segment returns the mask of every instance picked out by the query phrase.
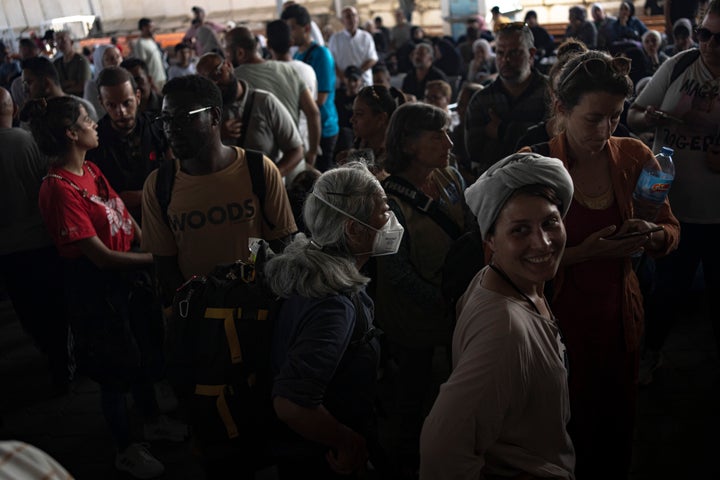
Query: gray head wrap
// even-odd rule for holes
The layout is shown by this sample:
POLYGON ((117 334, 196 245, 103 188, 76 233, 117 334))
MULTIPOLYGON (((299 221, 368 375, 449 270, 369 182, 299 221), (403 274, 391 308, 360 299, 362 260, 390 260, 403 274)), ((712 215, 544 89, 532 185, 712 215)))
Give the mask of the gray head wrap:
POLYGON ((691 23, 689 19, 685 18, 681 18, 677 20, 676 20, 674 24, 673 25, 673 34, 675 34, 676 29, 680 28, 684 28, 687 32, 687 35, 691 35, 693 31, 693 28, 691 23))
POLYGON ((95 71, 94 78, 96 79, 101 71, 105 68, 103 64, 103 58, 105 51, 111 48, 117 48, 111 44, 103 44, 95 47, 95 49, 93 52, 93 64, 95 67, 95 71))
POLYGON ((562 203, 562 216, 564 217, 568 210, 572 199, 573 191, 573 185, 571 177, 560 160, 546 157, 533 153, 515 153, 499 161, 490 167, 475 183, 465 190, 465 198, 468 205, 477 218, 483 238, 487 238, 488 232, 493 225, 506 202, 517 189, 529 185, 545 185, 553 189, 562 203))

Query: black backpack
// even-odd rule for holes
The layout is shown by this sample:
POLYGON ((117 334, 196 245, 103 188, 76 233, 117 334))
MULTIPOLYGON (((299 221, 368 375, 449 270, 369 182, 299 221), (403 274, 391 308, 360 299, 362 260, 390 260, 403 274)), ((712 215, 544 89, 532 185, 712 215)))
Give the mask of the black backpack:
POLYGON ((282 302, 266 285, 263 271, 269 249, 266 242, 262 241, 254 265, 240 261, 227 265, 218 265, 208 276, 194 276, 177 290, 174 301, 174 315, 167 323, 165 346, 167 376, 181 399, 197 439, 203 447, 222 444, 235 440, 260 454, 267 452, 269 434, 275 418, 272 405, 271 342, 275 318, 282 302))
POLYGON ((473 278, 485 265, 484 246, 480 230, 473 230, 462 235, 451 244, 444 261, 442 272, 441 290, 446 303, 447 315, 453 326, 456 320, 456 306, 457 302, 467 289, 473 278))

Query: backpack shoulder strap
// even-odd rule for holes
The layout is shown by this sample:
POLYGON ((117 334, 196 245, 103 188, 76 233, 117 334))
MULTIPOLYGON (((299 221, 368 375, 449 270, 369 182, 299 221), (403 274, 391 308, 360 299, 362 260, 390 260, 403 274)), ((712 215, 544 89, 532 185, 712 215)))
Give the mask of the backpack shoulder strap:
POLYGON ((255 89, 251 88, 248 88, 247 97, 243 108, 243 112, 241 122, 241 132, 237 142, 238 146, 244 147, 245 142, 247 135, 248 127, 253 108, 253 105, 255 97, 255 89))
POLYGON ((155 184, 156 196, 163 219, 166 225, 170 226, 168 214, 168 208, 171 200, 172 192, 174 185, 176 170, 176 161, 172 159, 166 159, 160 163, 157 174, 155 184))
POLYGON ((396 196, 404 201, 420 212, 427 215, 441 227, 452 240, 457 239, 462 233, 461 229, 455 222, 439 209, 437 202, 418 189, 408 181, 403 178, 396 175, 391 175, 382 182, 383 187, 386 192, 396 196))
POLYGON ((700 55, 700 51, 696 48, 689 51, 682 55, 673 68, 671 75, 669 84, 671 84, 692 64, 698 59, 700 55))
POLYGON ((259 199, 261 212, 264 220, 271 229, 275 229, 275 224, 269 220, 265 212, 265 199, 267 191, 264 170, 264 164, 263 153, 259 151, 249 149, 245 149, 245 154, 250 174, 253 192, 259 199))
POLYGON ((304 54, 302 58, 302 61, 307 64, 310 64, 310 56, 311 52, 319 45, 317 43, 313 42, 310 47, 304 54))
POLYGON ((538 154, 546 157, 550 156, 550 150, 549 143, 547 142, 542 142, 544 143, 535 144, 530 147, 533 153, 537 153, 538 154))

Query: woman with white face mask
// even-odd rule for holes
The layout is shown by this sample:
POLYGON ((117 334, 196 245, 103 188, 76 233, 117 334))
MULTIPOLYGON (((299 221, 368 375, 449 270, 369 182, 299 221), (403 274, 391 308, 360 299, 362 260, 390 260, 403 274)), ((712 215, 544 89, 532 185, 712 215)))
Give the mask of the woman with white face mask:
POLYGON ((360 163, 351 163, 343 167, 328 171, 319 177, 304 204, 303 213, 310 239, 300 233, 282 254, 271 259, 266 266, 266 274, 273 292, 285 299, 278 314, 274 333, 272 361, 274 375, 273 402, 278 418, 289 427, 278 433, 278 466, 280 479, 309 478, 345 478, 364 468, 368 459, 378 450, 376 422, 374 411, 376 368, 379 348, 375 339, 373 323, 373 302, 365 292, 365 286, 370 280, 358 271, 372 256, 396 253, 404 231, 388 207, 383 189, 373 175, 360 163))
POLYGON ((379 258, 377 262, 377 280, 375 288, 376 313, 379 325, 386 334, 391 359, 398 366, 392 387, 396 393, 393 405, 388 407, 391 418, 398 419, 400 435, 392 450, 397 456, 396 462, 401 468, 400 476, 413 478, 418 468, 418 439, 425 412, 423 406, 432 403, 432 360, 436 346, 449 346, 452 327, 441 291, 442 269, 447 254, 454 240, 474 225, 464 200, 464 183, 458 171, 448 165, 452 143, 447 132, 450 122, 446 112, 428 104, 413 103, 400 106, 392 115, 386 138, 386 159, 382 165, 391 176, 382 182, 388 197, 388 204, 406 231, 397 255, 379 258))

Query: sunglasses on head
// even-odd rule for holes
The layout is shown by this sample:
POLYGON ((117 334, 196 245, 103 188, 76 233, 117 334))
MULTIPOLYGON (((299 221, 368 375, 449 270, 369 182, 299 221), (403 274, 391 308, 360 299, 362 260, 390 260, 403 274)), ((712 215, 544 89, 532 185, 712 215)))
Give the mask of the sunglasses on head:
POLYGON ((500 30, 500 31, 509 30, 524 30, 530 27, 524 22, 516 21, 518 22, 514 22, 503 24, 501 25, 500 30))
POLYGON ((698 28, 696 31, 697 37, 699 41, 704 43, 709 42, 711 38, 714 38, 716 44, 720 44, 720 32, 713 33, 709 29, 705 28, 698 28))
POLYGON ((626 57, 615 57, 608 61, 604 59, 595 57, 587 59, 579 63, 564 79, 559 86, 563 86, 570 80, 576 76, 582 68, 588 76, 593 77, 602 75, 610 71, 621 76, 625 76, 629 74, 631 67, 631 60, 626 57))

